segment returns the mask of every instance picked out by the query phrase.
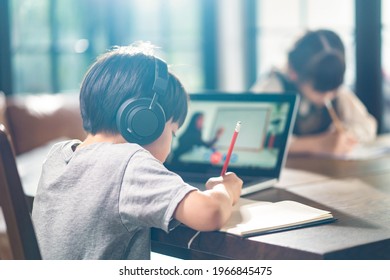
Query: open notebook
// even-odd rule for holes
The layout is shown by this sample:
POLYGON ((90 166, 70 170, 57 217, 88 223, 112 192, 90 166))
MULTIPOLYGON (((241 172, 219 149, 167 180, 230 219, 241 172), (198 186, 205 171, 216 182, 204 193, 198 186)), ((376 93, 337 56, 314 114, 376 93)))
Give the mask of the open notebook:
POLYGON ((234 207, 232 216, 220 231, 229 233, 245 237, 281 231, 304 227, 325 223, 332 222, 336 220, 330 212, 312 207, 298 202, 286 200, 287 201, 273 202, 257 201, 241 198, 234 207))

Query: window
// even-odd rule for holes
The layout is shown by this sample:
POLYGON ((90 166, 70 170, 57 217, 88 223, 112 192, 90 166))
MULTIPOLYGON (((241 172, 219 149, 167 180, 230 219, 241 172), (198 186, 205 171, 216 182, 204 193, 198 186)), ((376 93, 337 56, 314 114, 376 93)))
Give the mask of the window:
POLYGON ((202 59, 201 36, 201 17, 200 13, 201 1, 193 0, 134 0, 130 1, 108 0, 10 0, 11 27, 13 80, 14 93, 28 93, 78 91, 79 86, 85 72, 96 56, 116 45, 129 44, 137 40, 149 41, 161 48, 160 55, 171 65, 171 69, 183 82, 188 90, 198 90, 202 88, 204 83, 202 59))
POLYGON ((202 58, 202 50, 201 41, 202 37, 201 30, 201 17, 200 10, 202 1, 192 0, 134 0, 129 8, 132 16, 130 27, 128 33, 128 43, 141 40, 148 41, 161 48, 160 55, 167 61, 170 66, 170 70, 177 75, 189 91, 193 91, 200 90, 204 85, 202 58))
POLYGON ((11 45, 13 56, 13 61, 14 92, 43 92, 51 90, 50 80, 51 74, 50 51, 51 43, 50 38, 49 11, 49 1, 42 0, 38 1, 28 0, 16 0, 10 2, 10 9, 12 10, 11 19, 12 30, 11 35, 12 40, 11 45))
POLYGON ((390 106, 390 1, 386 1, 382 0, 382 60, 383 82, 383 92, 385 104, 384 105, 384 113, 385 111, 384 121, 385 131, 390 131, 390 114, 389 110, 390 106))
POLYGON ((348 0, 343 1, 335 0, 322 1, 312 0, 259 0, 257 7, 257 26, 258 34, 257 38, 258 54, 258 74, 262 74, 274 67, 284 67, 286 63, 287 53, 290 48, 298 36, 308 29, 318 29, 323 28, 330 29, 338 33, 344 42, 346 49, 347 70, 346 75, 346 83, 352 86, 354 79, 355 67, 354 62, 355 58, 354 31, 354 0, 348 0))

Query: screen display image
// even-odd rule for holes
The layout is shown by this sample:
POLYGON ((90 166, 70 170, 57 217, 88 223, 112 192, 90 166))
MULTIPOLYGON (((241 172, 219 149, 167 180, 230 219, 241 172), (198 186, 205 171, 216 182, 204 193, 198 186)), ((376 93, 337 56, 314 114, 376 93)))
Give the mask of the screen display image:
POLYGON ((236 141, 230 161, 229 166, 234 167, 239 167, 272 168, 277 164, 278 156, 285 144, 282 140, 282 136, 285 132, 290 108, 288 102, 281 103, 269 102, 249 102, 241 101, 229 102, 197 100, 190 102, 189 111, 185 122, 178 132, 173 140, 171 156, 168 159, 168 163, 176 165, 182 163, 195 163, 210 164, 214 166, 222 166, 227 154, 237 121, 241 121, 241 128, 236 141))

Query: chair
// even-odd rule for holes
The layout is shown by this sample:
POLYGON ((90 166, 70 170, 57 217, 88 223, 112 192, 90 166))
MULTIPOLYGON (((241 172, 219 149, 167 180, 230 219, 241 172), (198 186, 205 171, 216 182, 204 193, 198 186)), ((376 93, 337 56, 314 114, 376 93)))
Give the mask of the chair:
POLYGON ((17 168, 13 151, 10 143, 8 134, 5 129, 4 125, 0 124, 0 204, 2 208, 7 228, 7 232, 12 253, 14 259, 41 259, 41 255, 33 226, 31 217, 17 168))

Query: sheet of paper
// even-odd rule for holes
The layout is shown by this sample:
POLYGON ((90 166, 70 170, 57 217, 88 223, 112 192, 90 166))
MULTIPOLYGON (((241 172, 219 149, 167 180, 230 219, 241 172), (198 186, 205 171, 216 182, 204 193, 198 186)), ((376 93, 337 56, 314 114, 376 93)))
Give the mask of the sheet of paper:
POLYGON ((278 182, 275 186, 279 188, 288 188, 297 185, 317 182, 320 181, 328 180, 329 178, 327 176, 303 170, 294 169, 288 168, 284 168, 281 173, 281 174, 280 178, 278 182))
POLYGON ((373 143, 373 144, 360 145, 358 146, 348 154, 347 155, 339 156, 329 156, 337 159, 346 160, 366 160, 379 158, 386 155, 390 155, 390 143, 389 145, 383 144, 377 144, 373 143))
POLYGON ((357 147, 349 154, 344 157, 344 159, 349 160, 360 160, 373 159, 378 158, 385 155, 390 154, 390 146, 380 145, 372 145, 366 146, 362 145, 357 147))

